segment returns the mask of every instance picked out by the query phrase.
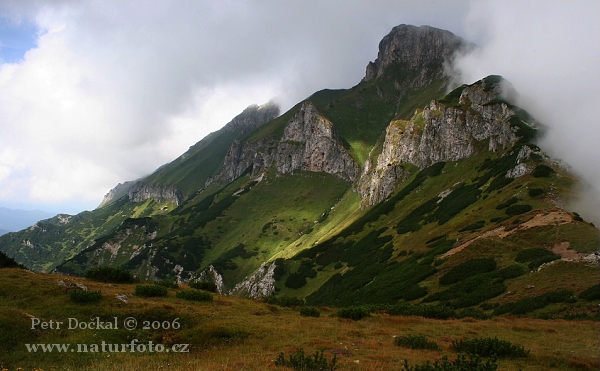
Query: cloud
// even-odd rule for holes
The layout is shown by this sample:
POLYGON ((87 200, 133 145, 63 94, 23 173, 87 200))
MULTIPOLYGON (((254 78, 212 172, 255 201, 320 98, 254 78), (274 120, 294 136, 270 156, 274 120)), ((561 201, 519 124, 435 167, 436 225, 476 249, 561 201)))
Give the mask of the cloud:
POLYGON ((572 166, 589 184, 579 192, 580 198, 571 205, 595 223, 600 223, 600 167, 597 162, 600 157, 600 49, 600 2, 583 0, 566 2, 555 1, 489 1, 473 2, 466 20, 466 36, 478 44, 478 49, 458 59, 457 64, 463 82, 471 83, 490 74, 500 74, 512 83, 521 96, 519 105, 525 108, 539 121, 547 127, 547 133, 540 143, 541 147, 553 157, 561 159, 572 166))
POLYGON ((184 2, 110 1, 38 1, 7 1, 0 3, 0 15, 14 24, 28 22, 37 26, 35 47, 27 51, 20 61, 0 65, 0 174, 0 202, 5 204, 18 202, 40 208, 93 208, 116 183, 141 177, 176 157, 207 134, 218 129, 251 103, 260 104, 274 98, 286 109, 315 91, 325 88, 344 88, 353 86, 363 77, 366 64, 376 57, 378 41, 398 23, 431 24, 450 29, 458 29, 467 3, 459 1, 273 1, 188 1, 184 2))

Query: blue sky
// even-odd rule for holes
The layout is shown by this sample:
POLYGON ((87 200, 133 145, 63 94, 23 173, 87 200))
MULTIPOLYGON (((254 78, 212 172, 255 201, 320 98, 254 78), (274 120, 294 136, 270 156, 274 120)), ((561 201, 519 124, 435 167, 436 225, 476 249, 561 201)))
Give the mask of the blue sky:
POLYGON ((21 61, 26 51, 35 47, 37 39, 37 34, 38 30, 35 24, 25 21, 19 23, 4 18, 0 18, 0 64, 7 63, 15 63, 21 61))
MULTIPOLYGON (((361 81, 368 63, 376 58, 378 43, 393 26, 403 23, 444 28, 480 45, 480 49, 457 60, 456 81, 470 83, 490 74, 502 74, 523 94, 523 105, 551 129, 544 143, 551 154, 566 160, 593 185, 600 185, 600 168, 594 159, 600 158, 598 119, 600 115, 599 44, 600 2, 583 0, 464 1, 432 0, 326 0, 168 1, 116 0, 94 1, 49 0, 27 1, 0 0, 0 206, 74 213, 95 208, 109 190, 118 183, 139 178, 178 156, 207 134, 218 129, 249 105, 275 99, 284 110, 321 88, 348 88, 361 81)), ((592 201, 600 198, 599 191, 591 191, 592 201)))

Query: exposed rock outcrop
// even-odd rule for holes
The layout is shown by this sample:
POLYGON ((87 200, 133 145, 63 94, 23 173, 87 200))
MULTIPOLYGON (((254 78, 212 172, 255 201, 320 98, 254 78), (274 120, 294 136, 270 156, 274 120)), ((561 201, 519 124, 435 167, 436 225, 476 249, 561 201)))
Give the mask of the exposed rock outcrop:
POLYGON ((363 81, 370 81, 382 75, 387 67, 394 64, 403 66, 411 70, 418 71, 412 83, 416 86, 423 86, 436 79, 443 77, 443 71, 439 67, 450 61, 456 51, 470 46, 464 40, 448 31, 426 26, 399 25, 393 28, 390 33, 383 38, 379 45, 378 57, 375 61, 368 64, 363 81))
POLYGON ((159 202, 163 202, 168 201, 178 206, 183 201, 184 195, 180 190, 173 186, 161 186, 145 184, 141 182, 136 182, 128 189, 127 196, 131 202, 142 202, 149 199, 153 199, 159 202))
POLYGON ((299 170, 330 173, 352 182, 359 176, 360 168, 352 158, 344 145, 343 141, 330 121, 318 112, 317 108, 310 101, 306 101, 289 121, 285 127, 282 137, 278 140, 271 137, 267 137, 256 142, 245 142, 237 141, 233 143, 225 158, 223 168, 217 176, 208 180, 206 186, 216 181, 223 182, 231 182, 247 171, 251 171, 251 175, 256 175, 272 165, 281 173, 290 173, 299 170))
POLYGON ((126 195, 131 202, 143 202, 149 199, 153 199, 159 202, 163 202, 168 201, 178 206, 183 201, 184 197, 184 193, 174 186, 162 186, 142 183, 142 181, 129 181, 124 183, 120 183, 106 194, 102 202, 98 207, 102 207, 126 195))
MULTIPOLYGON (((503 93, 510 89, 505 81, 495 75, 463 88, 456 105, 440 103, 434 100, 421 112, 416 112, 410 121, 397 120, 391 123, 387 129, 382 151, 378 157, 376 166, 365 167, 357 188, 364 200, 363 204, 373 205, 383 200, 391 194, 399 182, 407 176, 402 163, 411 164, 421 169, 438 162, 456 161, 470 156, 486 146, 488 150, 493 152, 513 147, 519 139, 516 128, 511 124, 511 119, 518 114, 502 99, 503 93)), ((526 171, 524 168, 515 171, 526 171)))
POLYGON ((113 188, 104 196, 102 201, 98 208, 102 207, 109 204, 123 196, 128 192, 130 188, 136 181, 127 181, 127 182, 116 184, 118 185, 113 188))
POLYGON ((225 291, 225 289, 222 275, 217 272, 213 265, 210 265, 207 269, 203 270, 196 279, 192 280, 195 282, 212 282, 215 284, 217 293, 223 294, 225 291))
POLYGON ((254 298, 262 298, 271 295, 275 290, 275 280, 273 276, 276 265, 273 261, 273 263, 263 263, 257 271, 243 281, 237 284, 229 293, 231 295, 254 298))

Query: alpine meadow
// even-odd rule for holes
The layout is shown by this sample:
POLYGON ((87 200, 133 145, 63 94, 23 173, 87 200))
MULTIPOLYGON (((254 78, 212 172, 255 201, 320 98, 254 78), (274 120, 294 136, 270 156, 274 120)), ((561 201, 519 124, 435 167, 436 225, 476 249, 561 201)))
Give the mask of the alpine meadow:
POLYGON ((364 78, 351 88, 319 90, 284 113, 274 101, 248 107, 219 130, 203 138, 182 155, 147 176, 115 185, 96 209, 74 215, 60 214, 20 231, 0 235, 0 363, 2 370, 373 370, 597 370, 600 366, 598 328, 600 317, 600 230, 568 206, 584 181, 564 162, 550 157, 541 145, 546 125, 518 106, 518 93, 504 77, 492 74, 458 87, 449 75, 455 55, 477 47, 450 32, 427 26, 397 25, 381 40, 377 57, 367 65, 364 78), (94 350, 92 345, 103 344, 153 344, 161 350, 94 350), (71 344, 70 350, 30 351, 31 344, 71 344), (124 319, 137 318, 138 327, 124 328, 124 319), (50 327, 62 320, 63 328, 50 327), (88 352, 75 347, 84 344, 88 352))

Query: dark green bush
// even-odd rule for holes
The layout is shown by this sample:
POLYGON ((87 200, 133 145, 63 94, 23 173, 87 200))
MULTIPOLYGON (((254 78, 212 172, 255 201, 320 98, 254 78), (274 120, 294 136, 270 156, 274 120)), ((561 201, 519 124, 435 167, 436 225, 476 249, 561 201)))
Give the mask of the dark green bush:
POLYGON ((403 291, 402 296, 403 300, 410 301, 415 300, 426 296, 428 292, 426 288, 418 285, 409 288, 403 291))
POLYGON ((99 301, 102 299, 102 295, 100 291, 91 291, 75 290, 71 290, 69 293, 70 300, 77 303, 81 304, 94 303, 99 301))
POLYGON ((516 197, 512 197, 506 201, 498 205, 497 205, 496 209, 500 210, 512 205, 518 202, 518 198, 516 197))
POLYGON ((85 277, 92 280, 108 283, 133 283, 135 280, 131 273, 125 269, 117 268, 106 266, 97 267, 86 270, 85 277))
POLYGON ((459 230, 459 232, 463 232, 468 231, 480 229, 485 226, 485 220, 480 220, 465 227, 459 230))
POLYGON ((455 360, 449 361, 448 356, 443 356, 441 360, 435 360, 433 364, 428 361, 423 365, 410 366, 408 361, 405 360, 402 371, 494 371, 498 370, 498 365, 495 358, 484 360, 478 356, 469 354, 470 355, 459 354, 455 360))
POLYGON ((284 284, 286 288, 287 287, 293 289, 297 289, 305 286, 307 282, 306 277, 300 273, 291 273, 287 278, 284 284))
POLYGON ((495 338, 474 338, 476 339, 462 340, 452 340, 452 346, 457 352, 462 353, 475 354, 484 357, 513 358, 520 358, 527 357, 529 353, 529 350, 525 350, 523 346, 514 344, 508 341, 495 338))
POLYGON ((176 297, 182 299, 190 301, 195 301, 199 302, 206 301, 212 301, 214 296, 210 293, 205 291, 197 290, 183 290, 176 293, 176 297))
POLYGON ((335 353, 330 363, 324 355, 322 350, 320 351, 316 351, 313 356, 305 355, 304 350, 300 348, 297 352, 289 354, 287 360, 283 352, 280 353, 275 361, 275 365, 281 367, 289 367, 299 371, 332 371, 336 369, 337 357, 335 353))
POLYGON ((308 317, 313 317, 317 318, 320 317, 320 311, 314 307, 302 307, 299 312, 301 316, 308 317))
POLYGON ((536 166, 532 173, 532 176, 536 178, 545 177, 550 177, 555 171, 550 167, 546 165, 541 164, 541 165, 536 166))
POLYGON ((508 178, 503 175, 500 175, 495 178, 486 189, 486 192, 491 193, 492 191, 500 189, 506 186, 514 181, 514 178, 508 178))
POLYGON ((546 249, 542 248, 531 248, 520 251, 515 259, 515 261, 522 263, 529 263, 529 268, 533 270, 537 268, 542 264, 556 260, 560 258, 560 256, 546 249))
POLYGON ((179 287, 177 282, 172 280, 164 279, 166 280, 162 280, 155 282, 155 284, 166 288, 178 289, 179 287))
POLYGON ((492 271, 496 269, 496 263, 494 259, 483 258, 479 259, 473 259, 462 263, 451 269, 439 279, 440 285, 448 285, 459 282, 467 278, 478 274, 492 271))
POLYGON ((584 222, 584 220, 578 213, 574 212, 573 213, 573 219, 576 221, 584 222))
POLYGON ((271 295, 263 299, 266 303, 285 307, 289 307, 304 306, 305 304, 305 300, 301 298, 291 296, 283 295, 279 296, 271 295))
POLYGON ((513 302, 504 304, 494 309, 494 315, 501 315, 509 313, 516 315, 523 315, 539 309, 541 309, 553 303, 558 303, 573 300, 574 296, 573 292, 569 290, 559 290, 553 291, 541 295, 523 298, 513 302))
POLYGON ((505 213, 508 215, 513 216, 523 214, 532 210, 532 206, 531 205, 523 204, 516 204, 510 206, 506 208, 505 213))
POLYGON ((145 284, 141 285, 136 285, 134 292, 136 296, 145 297, 163 297, 167 296, 167 288, 158 285, 152 284, 145 284))
POLYGON ((530 197, 536 197, 542 195, 544 192, 545 191, 541 188, 531 188, 533 189, 529 189, 528 193, 530 197))
POLYGON ((440 348, 436 342, 430 341, 423 335, 409 335, 405 336, 397 337, 394 341, 396 345, 406 348, 411 349, 434 350, 440 350, 440 348))
POLYGON ((600 284, 599 284, 592 286, 585 290, 581 293, 579 294, 579 298, 585 300, 590 301, 599 300, 600 298, 600 284))
POLYGON ((370 316, 370 309, 365 306, 349 306, 351 307, 342 308, 337 312, 338 317, 343 318, 351 319, 357 321, 370 316))
POLYGON ((217 291, 217 286, 215 282, 207 281, 202 281, 198 282, 193 282, 189 283, 189 286, 194 289, 202 290, 206 291, 215 292, 217 291))
POLYGON ((388 306, 384 308, 388 314, 393 315, 418 316, 427 318, 440 319, 447 319, 456 315, 453 309, 443 304, 417 304, 413 305, 406 303, 400 303, 394 305, 388 306))

